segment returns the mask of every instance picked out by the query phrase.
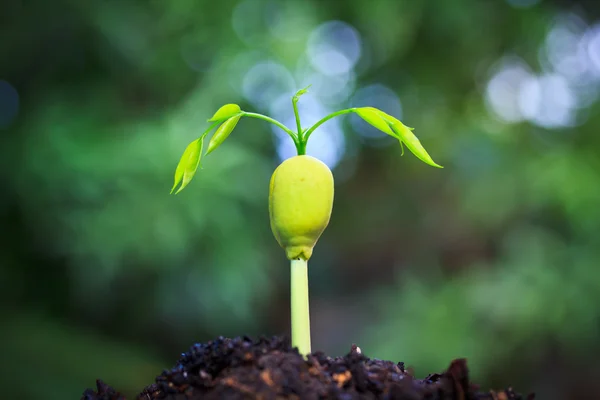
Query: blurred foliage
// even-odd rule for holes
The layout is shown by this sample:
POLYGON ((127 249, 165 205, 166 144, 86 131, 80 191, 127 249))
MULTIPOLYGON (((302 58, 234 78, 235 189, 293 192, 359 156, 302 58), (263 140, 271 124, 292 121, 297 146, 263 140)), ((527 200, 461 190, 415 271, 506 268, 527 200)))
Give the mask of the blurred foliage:
POLYGON ((10 373, 13 390, 11 398, 26 396, 32 398, 72 398, 81 390, 81 383, 89 381, 89 377, 100 374, 103 380, 113 382, 125 393, 136 393, 164 367, 146 350, 141 350, 133 345, 121 345, 81 328, 71 327, 38 315, 20 315, 4 320, 11 329, 4 329, 0 336, 3 359, 12 361, 10 366, 3 365, 4 374, 10 373), (84 362, 89 357, 94 362, 84 362))
POLYGON ((582 398, 594 388, 600 320, 599 180, 600 6, 591 1, 511 0, 486 1, 338 0, 210 2, 206 1, 7 1, 0 10, 0 180, 0 236, 0 306, 6 315, 0 339, 4 363, 0 381, 11 399, 75 399, 99 377, 132 396, 190 345, 220 335, 287 334, 289 320, 287 263, 269 230, 267 202, 269 176, 287 150, 273 130, 261 121, 243 119, 229 139, 206 159, 191 184, 179 196, 169 196, 174 169, 185 146, 207 127, 206 121, 223 103, 237 103, 249 111, 268 113, 288 124, 293 92, 309 84, 314 84, 300 102, 305 122, 349 105, 374 106, 396 115, 411 127, 443 170, 432 169, 352 117, 330 122, 313 135, 314 147, 308 151, 329 161, 337 181, 334 215, 311 260, 311 303, 314 348, 338 355, 357 342, 367 355, 407 362, 421 376, 444 368, 453 357, 467 357, 481 386, 515 384, 519 390, 536 390, 546 399, 582 398))

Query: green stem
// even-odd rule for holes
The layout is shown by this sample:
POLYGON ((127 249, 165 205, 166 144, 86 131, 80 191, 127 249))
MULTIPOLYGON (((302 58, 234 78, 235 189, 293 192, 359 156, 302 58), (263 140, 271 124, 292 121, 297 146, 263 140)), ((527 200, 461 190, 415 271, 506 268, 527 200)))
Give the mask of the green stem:
POLYGON ((306 146, 307 142, 304 140, 300 139, 296 144, 297 154, 300 155, 305 155, 306 153, 306 146))
POLYGON ((307 261, 302 259, 293 259, 291 262, 291 318, 292 346, 298 348, 300 354, 305 356, 311 353, 310 326, 308 288, 308 274, 307 261))
POLYGON ((298 155, 302 155, 306 154, 306 140, 303 138, 301 124, 297 105, 298 97, 294 96, 292 99, 292 103, 296 121, 298 134, 298 139, 295 143, 298 155))
POLYGON ((242 112, 242 116, 246 116, 248 117, 260 119, 264 121, 269 122, 277 126, 283 130, 289 135, 291 136, 295 143, 298 141, 298 137, 295 133, 280 122, 270 117, 261 114, 249 112, 242 112))
POLYGON ((302 130, 301 125, 297 103, 298 99, 295 95, 292 100, 293 108, 295 116, 297 127, 298 137, 302 142, 302 130))
POLYGON ((345 109, 331 114, 323 118, 316 123, 309 129, 308 130, 304 136, 303 140, 306 142, 312 133, 321 125, 327 121, 337 116, 355 112, 356 108, 351 108, 349 109, 345 109))
POLYGON ((223 122, 221 121, 216 121, 204 132, 203 133, 200 138, 202 139, 208 135, 215 127, 221 123, 223 122))

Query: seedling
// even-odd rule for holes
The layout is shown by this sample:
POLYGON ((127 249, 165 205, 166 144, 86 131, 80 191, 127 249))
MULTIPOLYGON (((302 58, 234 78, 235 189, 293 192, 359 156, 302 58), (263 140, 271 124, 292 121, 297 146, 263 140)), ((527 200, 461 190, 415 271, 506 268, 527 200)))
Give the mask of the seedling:
POLYGON ((306 145, 313 132, 326 121, 344 114, 355 113, 372 126, 397 139, 404 155, 404 144, 417 158, 434 167, 444 168, 434 162, 410 128, 395 118, 378 109, 371 107, 350 108, 338 111, 324 117, 308 129, 303 130, 297 106, 300 97, 307 92, 308 87, 297 92, 292 99, 297 131, 293 131, 275 119, 261 114, 243 111, 235 104, 225 104, 207 121, 212 124, 199 137, 188 145, 181 158, 175 172, 174 183, 171 193, 179 193, 188 185, 200 165, 205 137, 218 126, 208 145, 205 155, 212 153, 228 137, 242 117, 248 117, 260 119, 276 125, 289 135, 293 141, 297 150, 297 155, 286 160, 276 168, 271 178, 269 192, 269 209, 271 229, 277 241, 284 250, 291 266, 291 317, 292 345, 297 348, 301 354, 306 355, 311 352, 307 264, 316 243, 329 222, 333 206, 334 190, 333 176, 330 170, 323 162, 306 154, 306 145))

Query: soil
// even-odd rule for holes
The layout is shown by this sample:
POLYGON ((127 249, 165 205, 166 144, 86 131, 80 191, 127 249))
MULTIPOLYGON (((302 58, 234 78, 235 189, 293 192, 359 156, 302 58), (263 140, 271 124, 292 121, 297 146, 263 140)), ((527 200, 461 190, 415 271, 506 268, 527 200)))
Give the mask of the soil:
MULTIPOLYGON (((416 379, 404 368, 405 364, 366 358, 354 344, 347 356, 332 358, 318 352, 310 355, 305 359, 290 345, 288 340, 280 337, 252 339, 245 337, 230 339, 222 337, 204 344, 195 344, 181 358, 172 370, 166 370, 156 378, 156 382, 145 388, 135 399, 140 400, 258 399, 265 400, 290 399, 334 399, 347 400, 364 399, 433 400, 438 399, 451 400, 533 400, 535 395, 522 396, 509 388, 498 392, 490 391, 483 392, 469 382, 466 360, 458 359, 451 362, 449 368, 443 373, 430 375, 422 380, 416 379)), ((125 397, 98 379, 97 390, 87 389, 80 400, 125 400, 125 397)))

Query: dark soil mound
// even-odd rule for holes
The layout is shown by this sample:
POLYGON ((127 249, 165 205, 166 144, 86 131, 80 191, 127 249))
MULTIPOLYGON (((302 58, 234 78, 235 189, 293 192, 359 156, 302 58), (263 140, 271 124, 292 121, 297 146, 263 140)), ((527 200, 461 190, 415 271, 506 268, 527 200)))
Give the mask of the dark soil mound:
MULTIPOLYGON (((349 354, 344 357, 330 358, 319 352, 308 356, 306 360, 284 339, 276 337, 270 339, 260 338, 257 342, 245 337, 230 339, 222 338, 203 344, 197 344, 185 353, 173 369, 164 372, 156 378, 156 382, 144 389, 137 399, 142 400, 165 399, 171 400, 228 399, 341 399, 345 400, 362 399, 387 399, 410 400, 429 399, 483 400, 534 399, 533 394, 525 398, 509 389, 499 392, 478 392, 476 387, 470 384, 465 359, 454 360, 446 372, 439 374, 433 374, 422 380, 415 379, 404 368, 404 363, 368 359, 354 346, 349 354)), ((91 389, 85 391, 81 400, 125 400, 122 395, 98 380, 96 392, 91 389)))

